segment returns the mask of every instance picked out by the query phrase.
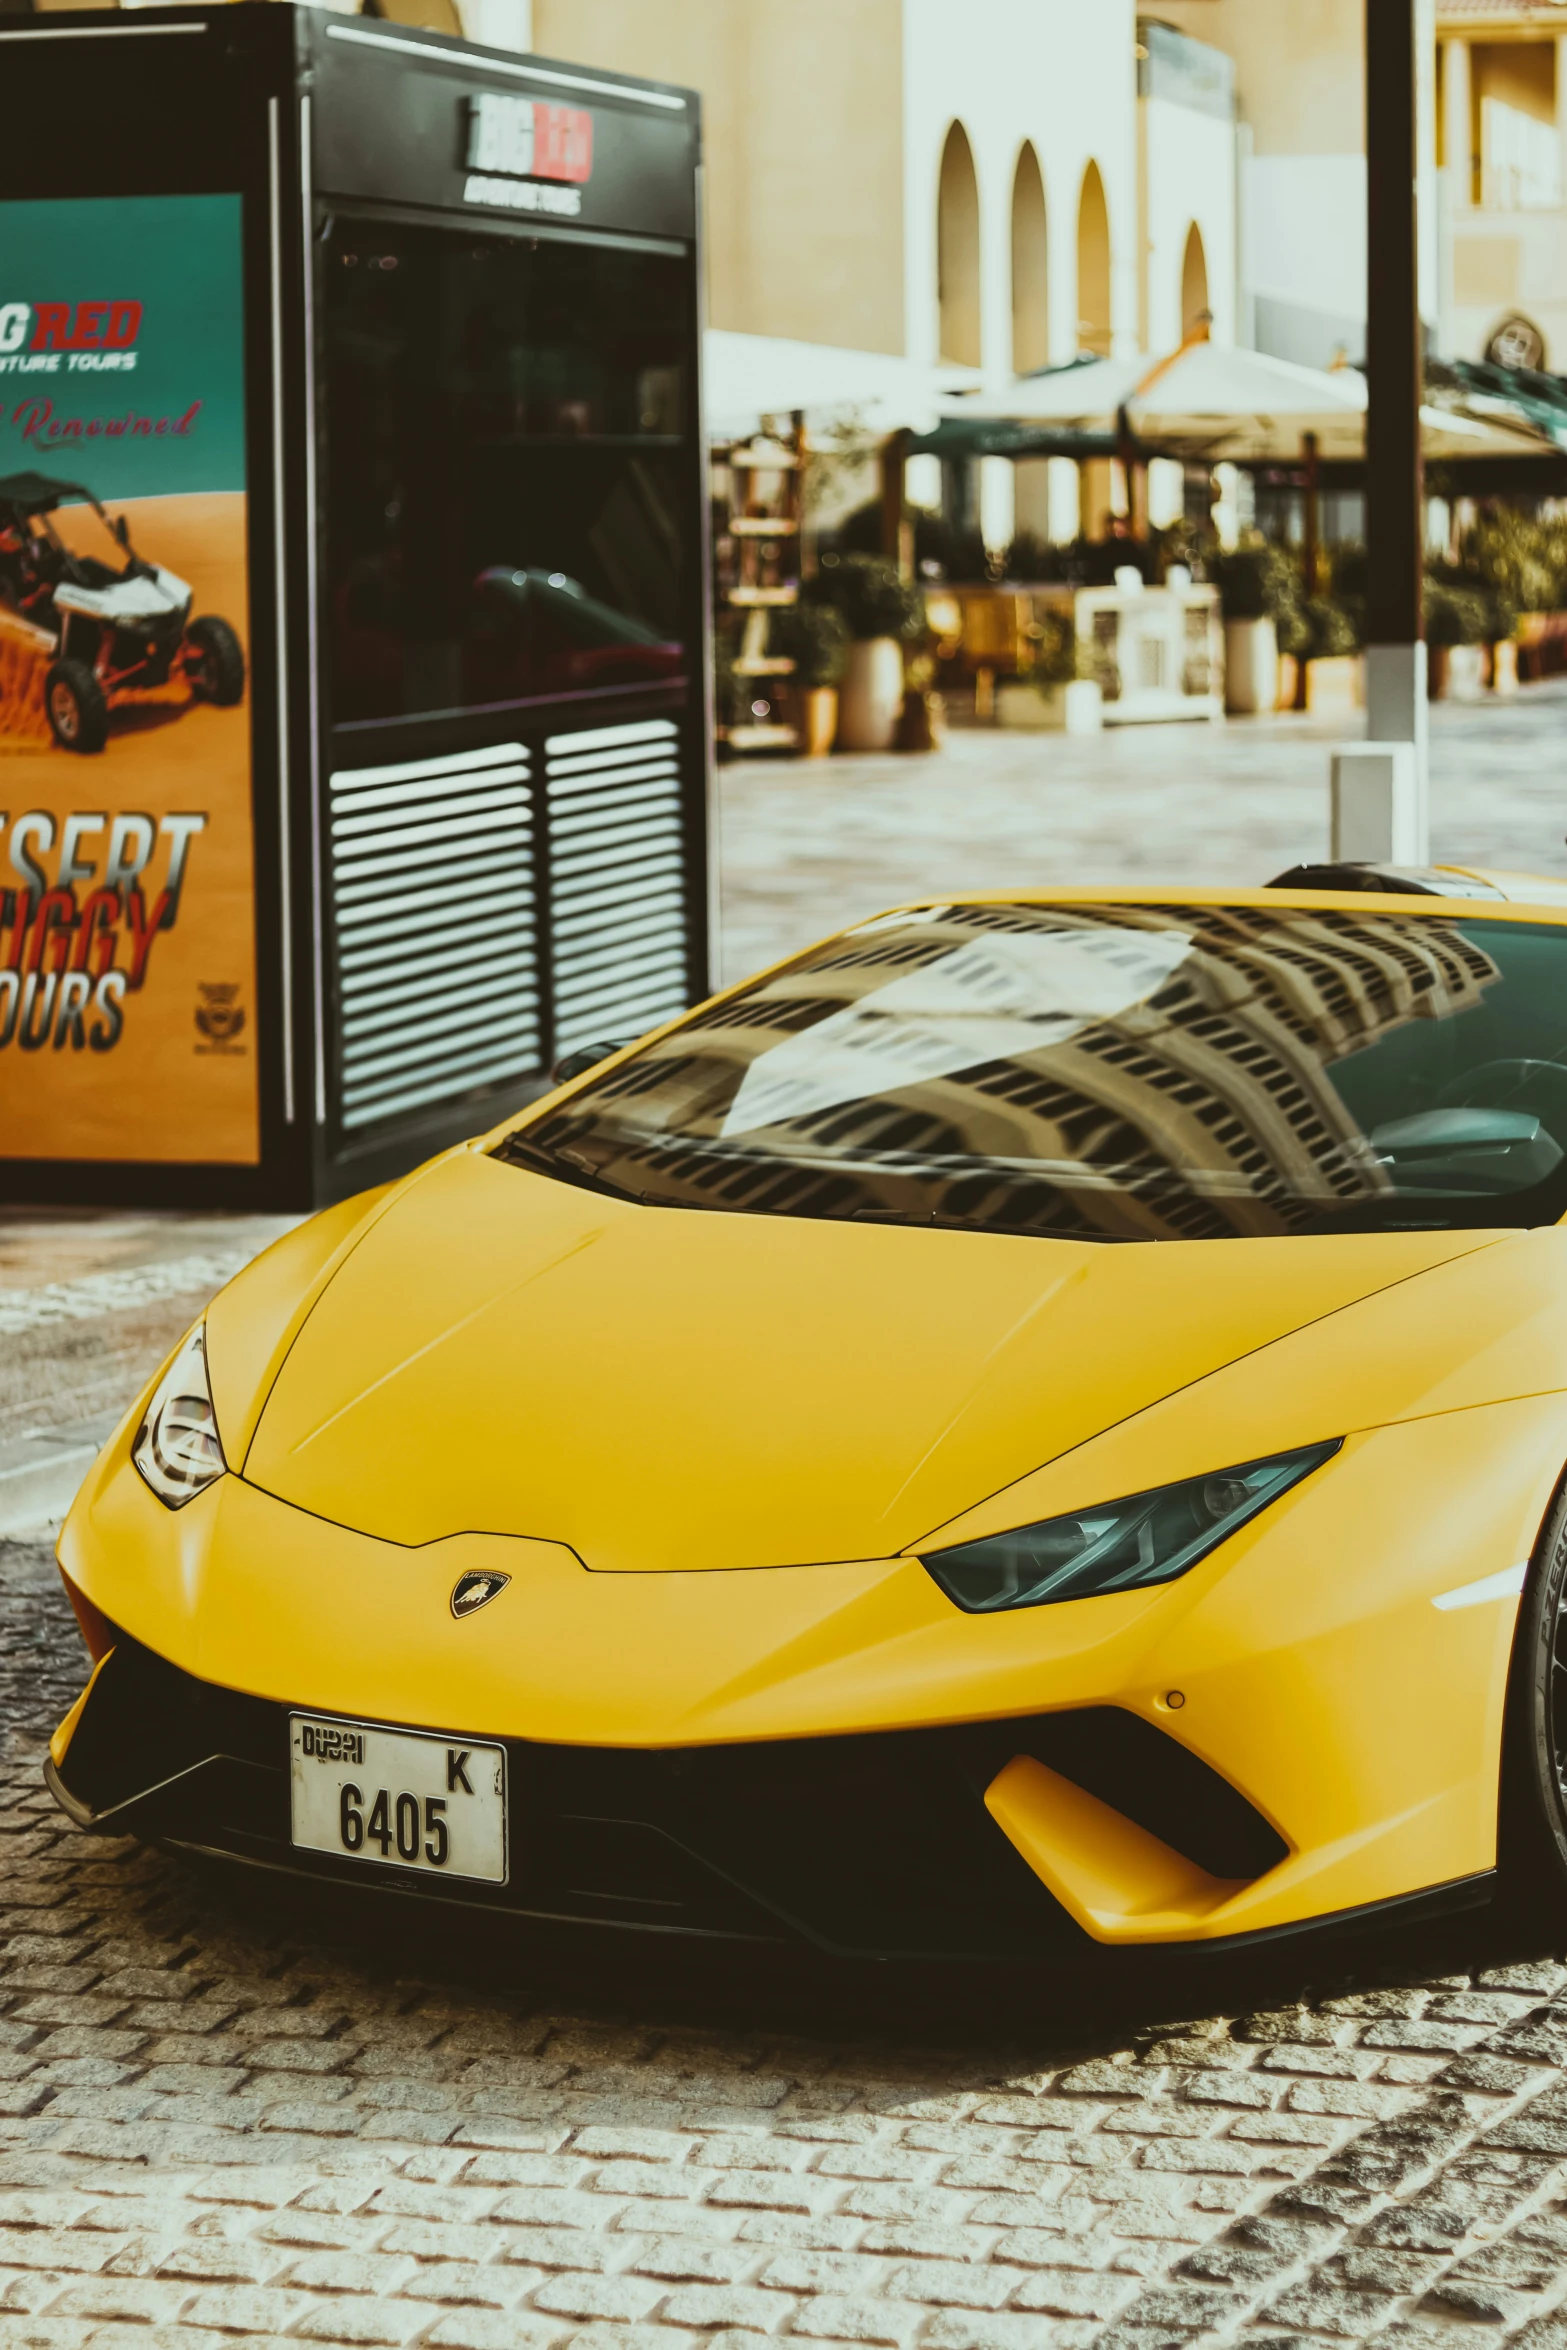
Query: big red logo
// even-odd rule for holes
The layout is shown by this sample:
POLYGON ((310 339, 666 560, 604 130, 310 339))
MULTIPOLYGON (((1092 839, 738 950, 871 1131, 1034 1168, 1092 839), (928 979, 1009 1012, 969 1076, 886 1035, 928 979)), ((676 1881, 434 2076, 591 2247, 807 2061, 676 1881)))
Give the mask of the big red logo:
POLYGON ((467 163, 471 171, 546 181, 585 184, 591 176, 593 160, 593 117, 588 111, 489 92, 476 95, 471 101, 467 163))
POLYGON ((132 300, 94 300, 73 305, 65 302, 11 303, 0 305, 0 356, 26 349, 36 352, 126 350, 136 342, 142 318, 143 304, 132 300))

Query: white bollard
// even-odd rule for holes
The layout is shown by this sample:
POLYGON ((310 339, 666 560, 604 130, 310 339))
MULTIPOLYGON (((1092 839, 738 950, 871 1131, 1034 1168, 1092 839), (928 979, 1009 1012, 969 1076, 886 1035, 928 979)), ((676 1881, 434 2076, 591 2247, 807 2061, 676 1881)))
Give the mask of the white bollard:
POLYGON ((1366 742, 1341 745, 1331 755, 1331 854, 1334 861, 1423 865, 1428 855, 1416 746, 1408 742, 1366 742))

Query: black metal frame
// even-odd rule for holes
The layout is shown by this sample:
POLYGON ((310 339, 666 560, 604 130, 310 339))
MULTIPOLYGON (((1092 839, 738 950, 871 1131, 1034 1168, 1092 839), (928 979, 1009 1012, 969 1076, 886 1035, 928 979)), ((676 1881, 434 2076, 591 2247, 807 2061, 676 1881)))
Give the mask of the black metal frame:
POLYGON ((1366 138, 1368 189, 1367 408, 1364 473, 1367 508, 1366 636, 1369 646, 1413 646, 1423 635, 1423 484, 1420 419, 1423 390, 1423 351, 1418 296, 1416 41, 1414 0, 1365 0, 1366 138))
POLYGON ((586 207, 580 230, 552 221, 549 233, 678 242, 691 274, 692 340, 688 364, 687 679, 646 693, 587 694, 489 711, 334 730, 315 617, 319 518, 311 503, 329 456, 314 394, 320 366, 319 227, 333 207, 508 236, 537 233, 532 219, 461 209, 450 81, 590 105, 659 87, 605 72, 586 76, 417 31, 257 0, 257 4, 0 18, 0 68, 17 119, 68 124, 69 136, 9 142, 0 152, 0 199, 240 192, 245 282, 252 760, 261 1144, 257 1166, 0 1158, 0 1199, 302 1209, 383 1180, 508 1114, 541 1091, 552 1054, 547 1018, 535 1074, 393 1122, 362 1142, 345 1135, 334 1115, 341 1038, 327 914, 323 790, 335 753, 352 746, 353 764, 435 755, 493 738, 540 740, 545 732, 668 715, 680 726, 689 1001, 708 992, 711 955, 708 856, 711 731, 706 708, 708 625, 700 423, 699 100, 673 88, 657 101, 660 142, 641 130, 586 207))

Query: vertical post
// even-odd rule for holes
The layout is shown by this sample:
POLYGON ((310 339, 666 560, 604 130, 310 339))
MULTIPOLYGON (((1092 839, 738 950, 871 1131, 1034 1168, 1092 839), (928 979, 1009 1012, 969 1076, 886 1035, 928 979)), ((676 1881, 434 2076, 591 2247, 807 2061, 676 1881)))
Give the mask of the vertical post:
POLYGON ((881 533, 883 554, 897 564, 901 576, 907 580, 913 576, 913 524, 908 512, 906 486, 909 433, 908 428, 898 428, 881 445, 881 533))
MULTIPOLYGON (((1320 587, 1320 534, 1319 443, 1317 434, 1308 432, 1302 435, 1301 487, 1302 491, 1302 587, 1306 599, 1316 598, 1320 587)), ((1294 709, 1304 713, 1309 707, 1309 661, 1303 653, 1297 661, 1294 709)))
POLYGON ((1418 294, 1416 0, 1366 0, 1366 134, 1368 213, 1367 334, 1368 404, 1365 451, 1367 530, 1367 740, 1379 743, 1407 743, 1413 747, 1422 859, 1427 831, 1427 691, 1422 609, 1423 533, 1420 417, 1423 389, 1423 356, 1418 294))
POLYGON ((1123 405, 1118 415, 1118 460, 1122 469, 1129 536, 1136 542, 1147 543, 1149 530, 1147 470, 1123 405))

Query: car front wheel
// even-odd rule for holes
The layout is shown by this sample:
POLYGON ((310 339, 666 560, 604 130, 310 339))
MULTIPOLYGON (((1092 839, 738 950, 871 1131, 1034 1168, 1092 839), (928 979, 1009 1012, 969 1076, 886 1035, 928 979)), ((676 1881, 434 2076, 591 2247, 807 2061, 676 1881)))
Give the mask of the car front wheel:
POLYGON ((1529 1914, 1547 1913, 1555 1921, 1567 1915, 1567 1483, 1565 1479, 1540 1534, 1520 1604, 1510 1677, 1504 1742, 1499 1849, 1500 1889, 1508 1907, 1529 1914))
POLYGON ((79 661, 61 660, 50 667, 45 680, 45 704, 48 721, 56 742, 64 749, 80 753, 98 753, 105 747, 108 731, 108 701, 93 671, 79 661))

